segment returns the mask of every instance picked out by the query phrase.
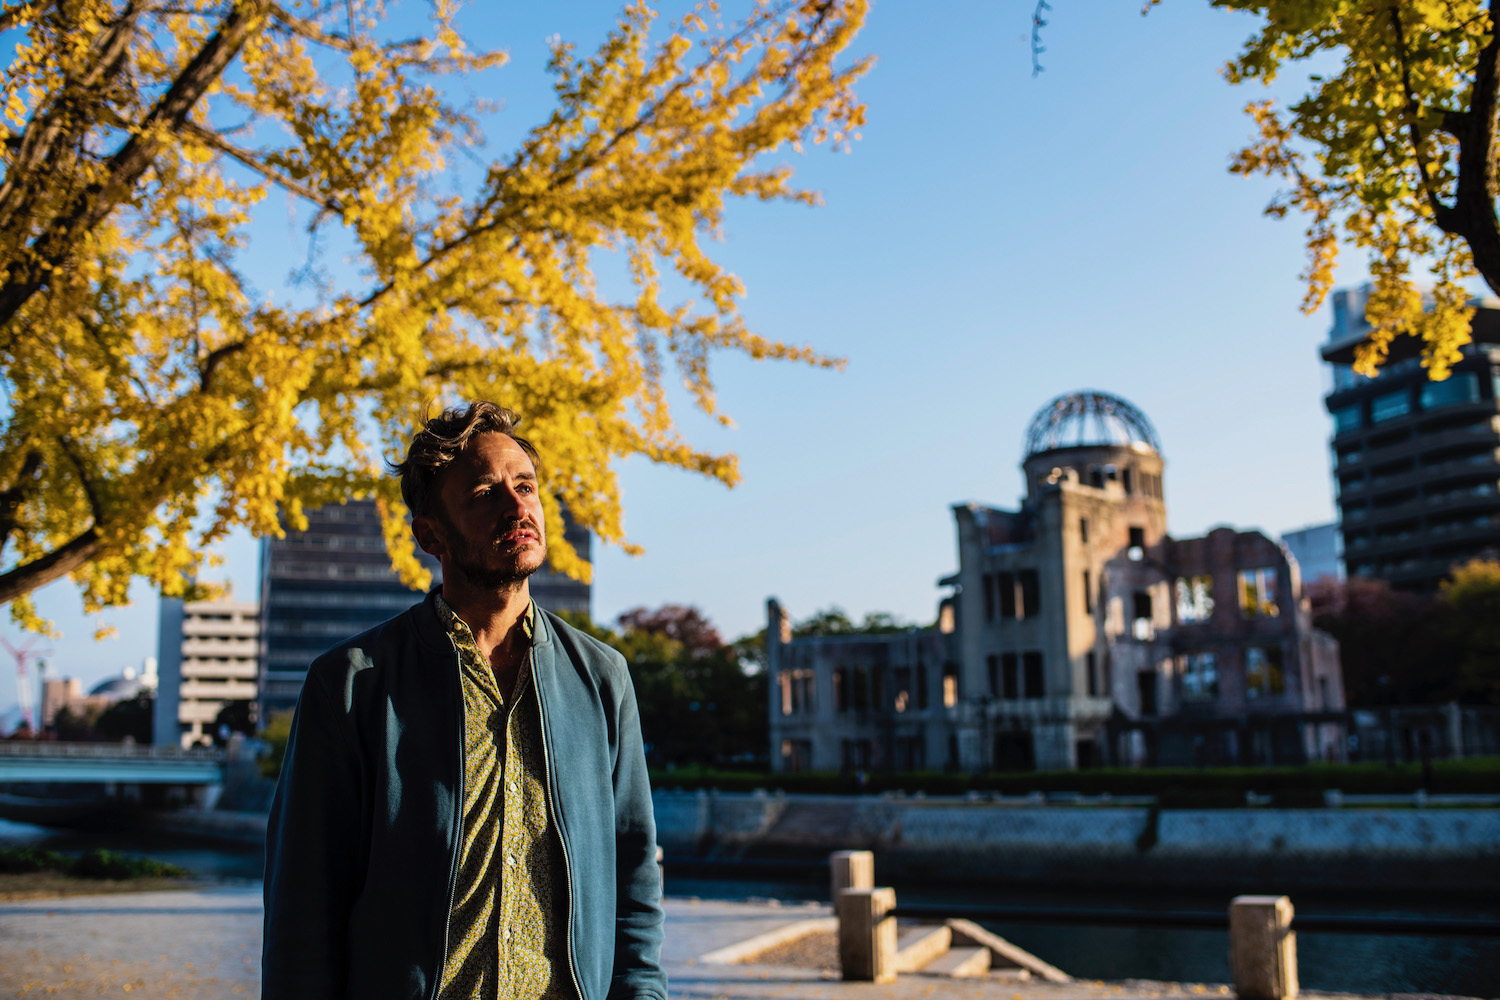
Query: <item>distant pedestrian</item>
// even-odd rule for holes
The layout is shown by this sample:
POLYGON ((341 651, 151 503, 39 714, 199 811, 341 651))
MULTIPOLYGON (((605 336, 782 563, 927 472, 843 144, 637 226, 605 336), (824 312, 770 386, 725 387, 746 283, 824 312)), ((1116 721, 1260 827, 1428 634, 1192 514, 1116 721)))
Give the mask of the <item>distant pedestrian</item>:
POLYGON ((428 420, 396 467, 418 545, 442 563, 443 584, 403 614, 318 656, 309 670, 295 716, 268 828, 263 979, 265 1000, 536 998, 666 998, 666 985, 659 961, 663 922, 652 806, 634 693, 621 655, 533 604, 527 578, 543 565, 547 552, 537 452, 516 430, 517 415, 492 403, 478 402, 428 420))

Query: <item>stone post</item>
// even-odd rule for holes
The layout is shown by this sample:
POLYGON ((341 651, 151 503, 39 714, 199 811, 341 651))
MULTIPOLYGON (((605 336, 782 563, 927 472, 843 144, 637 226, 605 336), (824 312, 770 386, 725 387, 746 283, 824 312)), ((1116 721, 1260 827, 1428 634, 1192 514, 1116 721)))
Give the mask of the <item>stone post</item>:
POLYGON ((1289 896, 1245 896, 1234 897, 1229 908, 1230 936, 1230 964, 1236 995, 1243 1000, 1290 1000, 1299 994, 1296 958, 1295 932, 1290 929, 1294 912, 1289 896))
POLYGON ((896 918, 890 914, 896 904, 895 891, 890 888, 847 888, 840 891, 836 903, 839 925, 839 954, 843 980, 892 982, 896 977, 895 964, 897 937, 896 918))
POLYGON ((829 855, 830 873, 830 901, 837 907, 840 891, 844 889, 869 889, 874 887, 873 870, 873 853, 869 851, 837 851, 829 855))

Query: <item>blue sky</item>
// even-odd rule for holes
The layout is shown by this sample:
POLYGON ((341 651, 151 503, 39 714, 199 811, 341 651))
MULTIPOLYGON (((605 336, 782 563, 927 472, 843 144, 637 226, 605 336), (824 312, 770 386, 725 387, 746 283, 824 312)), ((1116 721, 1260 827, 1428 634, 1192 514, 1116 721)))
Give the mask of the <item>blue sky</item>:
MULTIPOLYGON (((638 460, 621 467, 627 533, 647 554, 596 551, 595 617, 607 620, 635 605, 697 604, 729 637, 757 629, 772 594, 798 618, 831 605, 930 621, 939 595, 934 581, 956 568, 951 504, 971 500, 1012 506, 1022 490, 1018 468, 1026 422, 1050 398, 1073 389, 1096 388, 1129 398, 1152 418, 1164 447, 1169 530, 1184 537, 1223 523, 1275 533, 1333 519, 1318 345, 1329 327, 1329 310, 1301 315, 1302 222, 1262 216, 1273 185, 1228 174, 1228 158, 1252 133, 1242 108, 1262 87, 1231 88, 1218 73, 1255 26, 1248 16, 1210 9, 1204 0, 1169 0, 1142 18, 1139 0, 1053 0, 1041 75, 1031 76, 1030 0, 920 4, 878 0, 855 48, 879 59, 859 90, 869 109, 864 137, 847 156, 817 148, 790 160, 803 184, 823 192, 823 207, 735 205, 714 254, 748 285, 744 314, 757 332, 848 358, 843 373, 722 356, 713 367, 722 407, 736 422, 726 430, 680 406, 679 422, 694 443, 739 454, 744 482, 735 490, 638 460)), ((505 100, 491 130, 497 155, 549 110, 545 38, 557 33, 587 49, 612 23, 605 4, 474 4, 465 27, 475 41, 508 49, 512 61, 476 84, 476 93, 505 100)), ((66 634, 48 643, 57 672, 93 681, 156 651, 156 598, 140 587, 135 605, 102 616, 120 635, 99 644, 66 582, 39 593, 39 606, 66 634)), ((246 595, 255 591, 257 544, 243 537, 226 546, 226 571, 246 595)), ((263 283, 274 289, 286 264, 268 254, 263 283)), ((1349 256, 1340 282, 1364 281, 1363 260, 1349 256)), ((0 679, 0 707, 15 700, 8 668, 0 679)))

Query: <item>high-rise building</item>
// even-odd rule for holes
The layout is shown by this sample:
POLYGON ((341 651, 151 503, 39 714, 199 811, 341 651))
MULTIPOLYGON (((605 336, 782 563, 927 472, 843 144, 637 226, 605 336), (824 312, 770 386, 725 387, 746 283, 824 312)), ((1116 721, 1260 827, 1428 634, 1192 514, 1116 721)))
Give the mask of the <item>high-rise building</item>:
POLYGON ((1285 532, 1281 540, 1295 558, 1300 568, 1303 582, 1309 583, 1323 579, 1342 580, 1344 575, 1338 523, 1330 522, 1285 532))
POLYGON ((1337 290, 1333 295, 1333 326, 1320 354, 1332 371, 1332 386, 1324 402, 1333 419, 1332 453, 1344 560, 1349 575, 1385 579, 1398 589, 1432 593, 1455 565, 1480 556, 1500 554, 1500 352, 1500 301, 1479 301, 1472 323, 1472 339, 1446 381, 1430 381, 1420 362, 1421 343, 1411 336, 1397 336, 1377 377, 1367 378, 1352 371, 1356 349, 1370 334, 1363 315, 1368 288, 1337 290))
MULTIPOLYGON (((261 720, 294 707, 311 660, 331 646, 397 615, 424 596, 404 586, 390 565, 374 500, 360 500, 307 510, 308 529, 263 541, 261 562, 262 626, 260 676, 261 720)), ((530 590, 538 605, 553 611, 589 611, 591 587, 551 570, 550 564, 531 577, 530 590)), ((568 521, 564 535, 586 560, 590 555, 591 533, 568 521)), ((440 583, 441 572, 437 562, 419 550, 418 555, 440 583)))
POLYGON ((1296 559, 1260 532, 1217 528, 1199 538, 1175 539, 1167 534, 1161 449, 1148 419, 1126 401, 1100 392, 1060 396, 1039 411, 1028 430, 1023 468, 1027 492, 1015 511, 969 503, 954 505, 959 567, 939 584, 952 589, 932 630, 887 636, 793 638, 781 607, 771 601, 767 633, 773 767, 802 768, 944 766, 966 770, 1060 769, 1109 763, 1191 764, 1289 762, 1340 756, 1344 740, 1337 728, 1343 700, 1336 641, 1312 627, 1296 559))
POLYGON ((185 602, 178 598, 162 598, 159 613, 157 695, 153 712, 153 741, 156 745, 189 747, 213 740, 220 712, 236 704, 244 708, 247 723, 256 721, 251 708, 256 705, 259 685, 260 607, 254 602, 232 600, 185 602))

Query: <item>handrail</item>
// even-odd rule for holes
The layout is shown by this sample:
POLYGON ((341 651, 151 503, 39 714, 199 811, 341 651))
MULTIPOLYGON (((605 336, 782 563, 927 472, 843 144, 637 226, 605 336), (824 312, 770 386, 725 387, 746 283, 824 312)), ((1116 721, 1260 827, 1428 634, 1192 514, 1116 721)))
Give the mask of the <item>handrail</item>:
POLYGON ((0 758, 114 760, 155 760, 185 762, 223 763, 228 756, 223 748, 196 747, 184 749, 179 747, 124 743, 86 743, 50 741, 0 740, 0 758))

